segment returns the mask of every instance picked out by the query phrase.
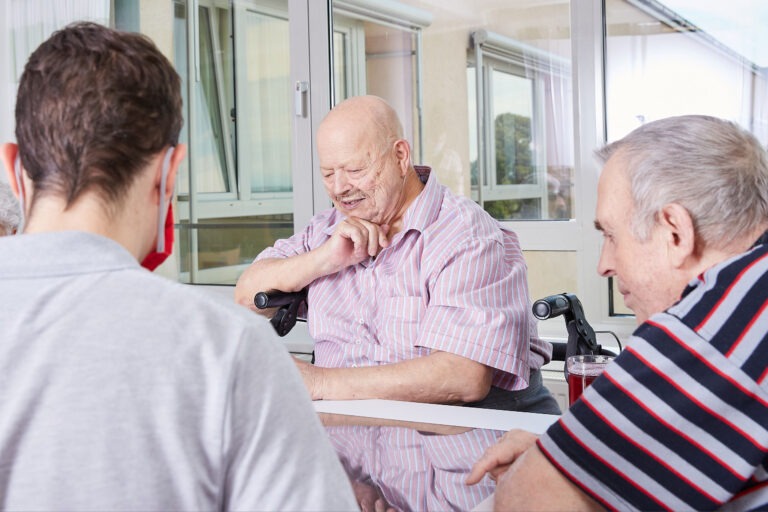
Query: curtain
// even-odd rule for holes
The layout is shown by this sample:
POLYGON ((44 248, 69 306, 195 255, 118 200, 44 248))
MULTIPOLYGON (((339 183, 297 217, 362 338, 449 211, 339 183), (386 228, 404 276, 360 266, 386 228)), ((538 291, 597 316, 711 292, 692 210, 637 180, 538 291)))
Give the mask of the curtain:
POLYGON ((290 162, 291 144, 291 113, 293 108, 289 75, 288 21, 248 10, 245 21, 246 33, 244 39, 245 45, 237 48, 242 53, 237 59, 240 69, 241 86, 238 92, 238 119, 240 130, 238 137, 241 142, 238 148, 240 162, 250 174, 252 192, 290 191, 292 187, 290 162))

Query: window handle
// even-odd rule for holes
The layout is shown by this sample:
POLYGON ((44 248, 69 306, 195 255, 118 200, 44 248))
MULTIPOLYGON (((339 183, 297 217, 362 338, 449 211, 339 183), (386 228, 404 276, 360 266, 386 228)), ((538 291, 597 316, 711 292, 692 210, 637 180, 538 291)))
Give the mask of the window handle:
POLYGON ((295 116, 305 118, 307 117, 307 94, 309 85, 307 81, 297 81, 295 85, 294 97, 295 101, 295 116))

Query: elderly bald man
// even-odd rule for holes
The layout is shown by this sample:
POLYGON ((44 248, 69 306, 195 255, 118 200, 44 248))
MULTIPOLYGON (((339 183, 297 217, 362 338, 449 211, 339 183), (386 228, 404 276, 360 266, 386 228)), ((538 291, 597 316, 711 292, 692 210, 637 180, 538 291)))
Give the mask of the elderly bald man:
POLYGON ((241 304, 252 306, 254 294, 262 290, 298 291, 308 286, 309 331, 315 343, 315 365, 296 360, 313 399, 355 399, 376 398, 435 403, 468 404, 484 407, 559 414, 558 405, 541 382, 540 367, 551 359, 551 346, 539 338, 530 311, 526 267, 516 235, 499 224, 470 199, 456 195, 438 183, 435 173, 411 163, 411 150, 395 110, 381 98, 361 95, 338 104, 324 119, 316 136, 323 183, 334 207, 316 215, 303 230, 263 251, 237 281, 236 298, 241 304))

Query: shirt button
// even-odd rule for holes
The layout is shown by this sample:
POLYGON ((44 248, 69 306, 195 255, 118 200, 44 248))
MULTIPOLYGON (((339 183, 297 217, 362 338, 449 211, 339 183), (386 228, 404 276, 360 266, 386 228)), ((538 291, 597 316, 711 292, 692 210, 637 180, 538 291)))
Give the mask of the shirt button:
POLYGON ((361 344, 361 340, 360 339, 356 339, 354 340, 355 344, 359 345, 361 344))
POLYGON ((359 324, 362 325, 364 324, 364 319, 362 318, 361 317, 358 321, 359 324))

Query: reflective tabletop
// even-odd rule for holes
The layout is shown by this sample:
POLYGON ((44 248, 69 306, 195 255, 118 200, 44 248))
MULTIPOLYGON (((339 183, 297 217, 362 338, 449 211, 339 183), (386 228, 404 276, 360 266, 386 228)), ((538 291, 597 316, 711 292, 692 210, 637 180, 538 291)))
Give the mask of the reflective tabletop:
POLYGON ((495 482, 486 476, 479 484, 467 486, 464 482, 475 461, 508 430, 515 428, 541 434, 559 417, 551 415, 374 399, 373 400, 315 401, 314 406, 347 473, 363 510, 439 511, 458 510, 491 510, 495 482), (378 500, 380 507, 373 507, 378 500))
POLYGON ((386 504, 386 508, 401 511, 426 511, 471 510, 493 493, 496 484, 486 476, 479 484, 468 486, 464 482, 473 464, 489 446, 494 445, 504 432, 500 430, 448 426, 320 413, 320 417, 347 473, 363 510, 374 510, 374 503, 386 504))

